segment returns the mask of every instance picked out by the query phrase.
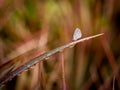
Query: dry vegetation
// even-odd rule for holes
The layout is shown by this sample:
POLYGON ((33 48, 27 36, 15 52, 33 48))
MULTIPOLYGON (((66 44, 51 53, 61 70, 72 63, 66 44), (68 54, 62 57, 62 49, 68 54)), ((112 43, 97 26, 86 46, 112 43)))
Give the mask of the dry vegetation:
POLYGON ((67 90, 120 90, 120 75, 119 71, 120 59, 120 31, 119 33, 120 27, 120 0, 68 0, 9 0, 0 0, 0 79, 5 76, 5 75, 15 71, 15 70, 31 60, 37 56, 41 55, 58 47, 72 41, 72 36, 75 28, 78 27, 82 30, 82 38, 102 33, 104 32, 104 36, 88 40, 77 44, 72 48, 66 48, 62 53, 62 58, 61 53, 57 53, 46 58, 42 61, 38 63, 33 66, 27 71, 22 73, 6 83, 4 87, 0 87, 0 90, 63 90, 63 80, 62 82, 63 68, 61 71, 61 60, 64 59, 65 77, 66 86, 67 90))

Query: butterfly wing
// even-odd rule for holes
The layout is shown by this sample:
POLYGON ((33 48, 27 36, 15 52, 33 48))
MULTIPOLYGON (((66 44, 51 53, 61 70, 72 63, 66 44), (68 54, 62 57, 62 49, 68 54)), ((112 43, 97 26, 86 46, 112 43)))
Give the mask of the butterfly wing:
POLYGON ((82 37, 82 34, 80 29, 78 28, 76 28, 73 35, 73 39, 74 41, 82 37))

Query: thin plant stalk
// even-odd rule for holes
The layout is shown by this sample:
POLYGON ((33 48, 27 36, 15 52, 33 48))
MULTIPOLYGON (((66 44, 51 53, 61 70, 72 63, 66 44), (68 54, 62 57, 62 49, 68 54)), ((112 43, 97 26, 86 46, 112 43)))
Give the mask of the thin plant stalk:
POLYGON ((113 78, 113 89, 111 90, 115 90, 115 75, 113 78))
POLYGON ((66 90, 66 86, 65 73, 65 66, 64 59, 64 55, 62 51, 61 53, 61 63, 62 75, 63 88, 63 90, 66 90))

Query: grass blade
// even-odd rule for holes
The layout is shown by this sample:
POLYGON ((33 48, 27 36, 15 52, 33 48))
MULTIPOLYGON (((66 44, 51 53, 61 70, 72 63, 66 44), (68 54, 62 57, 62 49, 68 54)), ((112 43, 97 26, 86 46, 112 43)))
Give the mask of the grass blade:
POLYGON ((32 66, 43 60, 48 57, 49 57, 54 54, 63 50, 66 48, 67 48, 76 44, 80 42, 81 42, 94 38, 98 37, 104 34, 105 33, 100 33, 102 34, 99 34, 92 36, 87 37, 74 41, 71 42, 57 48, 50 51, 49 52, 42 55, 36 57, 29 61, 23 65, 19 67, 13 71, 5 75, 4 77, 0 78, 0 86, 7 82, 13 78, 18 75, 32 66))

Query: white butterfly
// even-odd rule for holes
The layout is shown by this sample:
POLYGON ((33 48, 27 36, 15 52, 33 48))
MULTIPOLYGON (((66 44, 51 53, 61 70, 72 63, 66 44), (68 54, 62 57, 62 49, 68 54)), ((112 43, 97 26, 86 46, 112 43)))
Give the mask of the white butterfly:
POLYGON ((82 37, 82 34, 80 29, 78 28, 76 28, 73 35, 73 41, 74 41, 82 37))

